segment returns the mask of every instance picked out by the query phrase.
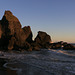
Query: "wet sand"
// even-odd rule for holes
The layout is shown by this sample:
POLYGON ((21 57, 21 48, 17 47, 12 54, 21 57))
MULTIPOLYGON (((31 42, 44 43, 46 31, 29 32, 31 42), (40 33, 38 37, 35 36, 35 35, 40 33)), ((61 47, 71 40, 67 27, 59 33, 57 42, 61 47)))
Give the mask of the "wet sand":
POLYGON ((0 70, 0 75, 17 75, 16 71, 15 70, 11 70, 7 68, 3 69, 5 70, 0 70))
POLYGON ((6 59, 0 58, 0 75, 17 75, 16 71, 14 70, 12 70, 8 68, 3 67, 3 65, 7 62, 4 60, 8 60, 6 59))
POLYGON ((15 72, 19 75, 54 75, 54 74, 44 70, 45 69, 42 69, 38 67, 27 64, 20 63, 16 63, 14 64, 10 64, 6 65, 9 66, 18 70, 15 72))
POLYGON ((11 75, 75 75, 75 52, 71 51, 59 50, 43 50, 39 51, 35 51, 22 53, 16 53, 18 54, 14 53, 4 53, 4 56, 1 58, 8 58, 11 60, 5 64, 5 66, 8 70, 7 71, 8 74, 6 75, 10 75, 11 72, 13 74, 11 75), (10 70, 11 69, 11 71, 10 70))

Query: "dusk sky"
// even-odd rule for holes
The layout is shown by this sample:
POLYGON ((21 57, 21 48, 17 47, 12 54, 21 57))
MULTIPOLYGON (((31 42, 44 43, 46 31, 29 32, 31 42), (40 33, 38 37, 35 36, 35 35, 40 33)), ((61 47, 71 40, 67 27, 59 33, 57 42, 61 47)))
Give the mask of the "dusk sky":
POLYGON ((5 10, 9 10, 18 18, 22 25, 22 27, 30 25, 33 33, 33 39, 36 36, 38 31, 43 31, 48 33, 51 37, 53 42, 60 41, 70 42, 75 43, 75 0, 0 0, 0 18, 1 20, 5 10))

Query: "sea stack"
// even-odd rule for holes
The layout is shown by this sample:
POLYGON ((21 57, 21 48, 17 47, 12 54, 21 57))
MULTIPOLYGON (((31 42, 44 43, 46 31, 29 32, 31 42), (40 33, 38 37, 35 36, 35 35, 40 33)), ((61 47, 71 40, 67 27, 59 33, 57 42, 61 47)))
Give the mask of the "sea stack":
POLYGON ((50 47, 51 39, 50 34, 49 36, 46 32, 40 31, 39 31, 35 39, 34 40, 35 44, 34 44, 36 49, 37 46, 38 50, 40 48, 49 48, 50 47))
POLYGON ((30 26, 26 26, 22 28, 22 26, 20 22, 17 17, 14 16, 11 11, 5 11, 4 16, 3 16, 1 21, 0 19, 0 49, 3 50, 1 49, 8 50, 14 50, 12 49, 18 50, 22 50, 23 49, 29 51, 36 50, 40 50, 40 48, 48 48, 51 41, 51 37, 45 32, 41 31, 39 31, 37 36, 36 36, 35 40, 32 40, 33 35, 31 30, 30 26))
POLYGON ((4 15, 1 21, 0 22, 0 46, 4 48, 5 49, 13 50, 11 49, 16 48, 23 48, 25 46, 25 42, 27 42, 28 41, 29 43, 29 39, 31 43, 32 39, 32 32, 30 26, 26 26, 23 28, 21 28, 21 24, 18 19, 18 18, 13 15, 12 12, 8 11, 5 11, 4 15))

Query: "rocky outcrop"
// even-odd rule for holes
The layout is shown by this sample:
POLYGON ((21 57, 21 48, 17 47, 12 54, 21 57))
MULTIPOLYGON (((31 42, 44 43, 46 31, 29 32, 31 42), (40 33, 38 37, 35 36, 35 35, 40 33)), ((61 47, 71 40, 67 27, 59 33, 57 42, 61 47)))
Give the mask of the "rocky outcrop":
POLYGON ((51 38, 46 32, 40 31, 39 31, 37 36, 36 37, 34 41, 32 39, 33 36, 32 33, 30 26, 26 26, 22 28, 21 25, 21 24, 18 19, 18 18, 13 15, 12 12, 8 11, 5 11, 4 16, 3 16, 1 21, 0 19, 0 49, 2 49, 7 50, 5 49, 10 50, 14 49, 17 50, 23 50, 21 49, 29 51, 36 50, 40 50, 40 48, 48 48, 52 47, 50 46, 51 38))
POLYGON ((32 32, 30 26, 26 26, 23 28, 21 28, 21 25, 18 19, 9 11, 5 11, 4 15, 1 21, 0 22, 0 41, 1 45, 0 46, 4 48, 8 49, 12 50, 11 49, 15 48, 15 46, 18 48, 24 48, 25 44, 25 42, 29 42, 28 43, 32 42, 32 32))
POLYGON ((75 50, 75 46, 71 45, 73 44, 68 44, 67 42, 59 41, 61 42, 51 43, 50 45, 51 47, 49 48, 54 49, 58 49, 71 50, 75 50))
POLYGON ((49 36, 46 32, 40 31, 39 30, 38 34, 34 40, 33 42, 32 37, 33 37, 32 32, 30 26, 26 26, 22 28, 21 25, 21 24, 18 19, 18 18, 13 15, 12 12, 8 11, 5 11, 4 16, 3 16, 1 21, 0 19, 0 49, 3 50, 3 49, 6 50, 6 49, 9 50, 15 49, 16 50, 23 50, 21 49, 29 51, 36 50, 41 50, 39 49, 44 48, 48 49, 46 48, 57 49, 62 48, 67 50, 71 49, 69 50, 75 50, 75 46, 72 45, 62 41, 55 43, 51 43, 51 39, 50 34, 49 36))
POLYGON ((36 44, 42 48, 49 48, 49 45, 51 41, 51 37, 45 32, 41 31, 39 31, 37 36, 36 37, 34 41, 36 44))
POLYGON ((32 43, 32 36, 33 38, 32 32, 30 26, 26 26, 21 29, 23 30, 25 35, 26 35, 25 38, 26 36, 26 40, 28 43, 32 43))
POLYGON ((58 49, 62 48, 64 42, 62 41, 54 43, 51 44, 51 49, 58 49))
POLYGON ((32 44, 31 42, 32 49, 38 51, 41 49, 41 46, 35 42, 33 42, 32 44))
POLYGON ((2 35, 2 32, 1 21, 0 22, 0 39, 2 35))
POLYGON ((61 48, 61 44, 57 43, 53 43, 51 47, 51 49, 60 49, 61 48))
POLYGON ((64 45, 63 49, 66 50, 75 50, 75 46, 74 46, 71 44, 68 44, 64 45))

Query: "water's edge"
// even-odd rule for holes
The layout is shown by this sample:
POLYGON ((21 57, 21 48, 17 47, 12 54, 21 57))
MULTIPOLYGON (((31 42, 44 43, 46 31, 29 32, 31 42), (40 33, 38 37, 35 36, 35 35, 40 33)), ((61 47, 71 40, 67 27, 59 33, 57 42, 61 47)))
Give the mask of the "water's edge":
MULTIPOLYGON (((42 75, 64 75, 62 74, 67 75, 74 75, 75 73, 75 52, 71 50, 72 51, 60 50, 55 50, 49 49, 51 50, 44 49, 40 51, 27 52, 23 53, 10 53, 6 52, 8 53, 3 53, 4 55, 2 58, 7 58, 11 60, 7 62, 3 65, 6 69, 5 72, 6 73, 8 74, 1 74, 4 75, 12 75, 10 74, 15 75, 39 75, 37 74, 42 75)), ((1 58, 1 55, 0 57, 1 58)))

